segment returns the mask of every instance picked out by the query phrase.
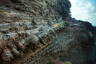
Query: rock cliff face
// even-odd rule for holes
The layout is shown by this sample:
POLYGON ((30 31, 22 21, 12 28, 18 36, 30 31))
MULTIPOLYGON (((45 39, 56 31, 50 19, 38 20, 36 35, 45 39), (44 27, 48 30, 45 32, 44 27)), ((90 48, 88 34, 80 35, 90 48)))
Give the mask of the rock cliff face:
POLYGON ((15 0, 17 1, 13 0, 9 0, 5 1, 6 0, 2 1, 4 0, 0 1, 1 5, 0 8, 2 9, 0 10, 1 12, 0 14, 1 16, 2 21, 1 19, 0 23, 10 23, 14 22, 27 21, 35 21, 36 23, 40 23, 44 22, 42 23, 46 22, 50 23, 55 22, 57 21, 58 23, 58 19, 62 18, 66 18, 66 17, 70 16, 70 8, 71 6, 69 1, 67 0, 62 0, 64 1, 60 0, 26 0, 28 1, 20 0, 15 0))
POLYGON ((81 21, 82 20, 76 20, 72 18, 71 19, 70 10, 71 5, 69 1, 70 0, 0 0, 0 63, 5 64, 50 64, 50 58, 59 58, 61 61, 66 62, 64 61, 69 61, 74 64, 92 64, 92 62, 95 64, 94 62, 96 59, 96 58, 91 55, 94 55, 95 57, 94 51, 96 36, 96 30, 90 23, 81 21))

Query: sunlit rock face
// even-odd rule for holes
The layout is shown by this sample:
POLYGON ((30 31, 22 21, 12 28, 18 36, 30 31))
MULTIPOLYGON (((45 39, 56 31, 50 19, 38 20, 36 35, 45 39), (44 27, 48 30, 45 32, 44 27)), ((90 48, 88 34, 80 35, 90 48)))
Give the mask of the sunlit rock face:
POLYGON ((60 0, 26 0, 28 1, 24 0, 15 0, 17 1, 13 0, 8 0, 4 1, 6 0, 1 0, 0 3, 1 3, 0 5, 1 5, 0 9, 1 13, 0 13, 2 16, 0 23, 5 23, 3 22, 8 23, 14 22, 25 21, 31 21, 33 20, 37 22, 38 23, 42 22, 44 23, 48 22, 52 23, 52 21, 56 22, 57 21, 58 23, 58 19, 67 19, 65 18, 70 16, 70 9, 71 5, 69 1, 67 0, 62 0, 64 1, 60 0), (7 22, 6 20, 7 18, 7 22))
MULTIPOLYGON (((50 62, 50 58, 58 58, 64 62, 68 61, 74 64, 87 64, 90 62, 94 62, 95 59, 90 58, 93 46, 94 46, 94 37, 95 30, 93 26, 88 22, 84 22, 80 20, 77 20, 73 18, 71 18, 70 11, 71 4, 70 4, 69 0, 0 0, 0 64, 3 60, 4 63, 1 64, 23 64, 48 64, 50 62), (61 28, 62 27, 64 28, 61 28), (7 63, 8 62, 10 63, 7 63), (14 63, 11 63, 12 62, 14 63)), ((77 12, 79 12, 78 9, 77 12)))
POLYGON ((73 17, 80 20, 88 21, 94 25, 96 26, 96 4, 95 6, 96 2, 95 0, 70 0, 72 5, 71 10, 72 17, 73 17))

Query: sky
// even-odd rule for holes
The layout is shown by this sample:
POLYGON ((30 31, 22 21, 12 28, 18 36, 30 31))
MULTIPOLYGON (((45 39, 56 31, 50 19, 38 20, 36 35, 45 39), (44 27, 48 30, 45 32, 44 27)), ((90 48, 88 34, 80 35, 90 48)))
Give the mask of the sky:
POLYGON ((70 0, 71 2, 72 7, 71 8, 71 13, 72 17, 77 19, 79 20, 90 21, 88 22, 92 23, 92 25, 96 26, 96 0, 70 0))

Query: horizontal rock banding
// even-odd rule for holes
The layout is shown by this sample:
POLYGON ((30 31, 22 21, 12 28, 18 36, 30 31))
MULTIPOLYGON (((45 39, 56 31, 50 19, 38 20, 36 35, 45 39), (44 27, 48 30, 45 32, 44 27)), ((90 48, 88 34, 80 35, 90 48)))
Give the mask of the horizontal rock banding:
MULTIPOLYGON (((41 49, 52 42, 56 37, 56 35, 55 31, 57 31, 59 29, 64 27, 65 26, 61 25, 62 23, 54 25, 51 27, 50 27, 46 25, 34 25, 36 26, 28 25, 31 23, 26 23, 24 24, 28 27, 31 26, 32 28, 28 30, 22 30, 24 31, 20 30, 16 31, 18 32, 13 31, 15 32, 8 31, 10 32, 3 34, 5 33, 1 33, 0 38, 0 52, 1 60, 8 62, 10 62, 15 59, 19 57, 21 57, 23 56, 24 53, 25 55, 25 51, 28 51, 28 48, 32 50, 33 52, 32 54, 36 52, 36 50, 41 49)), ((9 24, 2 24, 1 26, 0 24, 0 28, 9 29, 7 28, 3 28, 5 27, 12 26, 9 24)), ((15 23, 17 24, 13 24, 13 26, 17 25, 18 28, 20 28, 22 27, 18 27, 20 23, 15 23)), ((9 30, 4 30, 7 31, 9 30)))

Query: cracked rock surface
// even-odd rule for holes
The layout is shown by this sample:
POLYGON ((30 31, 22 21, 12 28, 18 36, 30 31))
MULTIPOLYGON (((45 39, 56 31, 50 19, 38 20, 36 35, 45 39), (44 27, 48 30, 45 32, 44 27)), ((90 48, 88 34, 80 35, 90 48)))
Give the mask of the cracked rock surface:
POLYGON ((91 25, 90 23, 81 21, 82 20, 78 20, 71 18, 70 11, 70 9, 71 5, 69 0, 0 0, 0 64, 53 64, 50 62, 50 58, 58 58, 62 61, 64 62, 69 61, 73 64, 95 64, 96 57, 95 53, 96 35, 96 28, 91 25))

